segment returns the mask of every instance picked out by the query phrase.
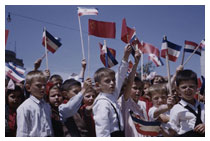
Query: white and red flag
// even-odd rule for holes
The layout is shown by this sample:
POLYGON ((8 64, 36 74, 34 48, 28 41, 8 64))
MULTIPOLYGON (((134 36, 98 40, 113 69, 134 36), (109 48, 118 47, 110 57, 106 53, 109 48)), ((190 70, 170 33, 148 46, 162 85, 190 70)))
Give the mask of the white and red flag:
MULTIPOLYGON (((190 52, 190 53, 194 52, 194 51, 198 46, 198 44, 194 42, 185 40, 185 43, 184 52, 190 52)), ((201 56, 201 48, 198 48, 195 52, 195 54, 197 54, 201 56)))
POLYGON ((55 53, 56 50, 62 45, 58 39, 57 39, 53 36, 46 30, 44 30, 43 35, 42 44, 45 48, 45 39, 46 37, 47 47, 47 48, 50 52, 55 53))
POLYGON ((98 15, 98 9, 96 8, 90 8, 82 7, 78 7, 78 16, 89 15, 98 15))

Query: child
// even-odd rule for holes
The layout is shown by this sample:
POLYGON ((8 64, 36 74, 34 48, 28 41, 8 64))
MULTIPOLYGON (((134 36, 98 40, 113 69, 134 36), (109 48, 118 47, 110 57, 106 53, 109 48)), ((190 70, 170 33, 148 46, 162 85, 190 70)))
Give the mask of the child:
POLYGON ((62 122, 64 122, 64 123, 68 129, 70 135, 74 137, 87 136, 87 128, 85 123, 78 113, 78 111, 81 106, 84 94, 85 94, 87 89, 91 86, 91 82, 92 83, 90 78, 87 78, 85 82, 83 87, 81 89, 81 84, 80 82, 75 80, 76 79, 69 79, 64 82, 61 88, 63 93, 67 96, 67 100, 62 104, 59 106, 59 111, 62 122), (67 111, 71 111, 72 112, 67 112, 67 111))
POLYGON ((25 86, 27 90, 31 93, 30 97, 26 100, 18 107, 17 112, 17 136, 25 136, 36 137, 40 136, 42 137, 53 136, 53 133, 51 119, 51 109, 49 104, 44 101, 43 97, 45 93, 46 79, 45 75, 40 71, 32 71, 27 74, 26 78, 26 82, 25 86))
POLYGON ((176 79, 177 91, 181 96, 181 101, 177 104, 171 109, 170 118, 169 125, 170 123, 170 135, 173 136, 190 137, 199 136, 204 137, 205 135, 205 111, 204 104, 194 99, 194 96, 196 92, 197 88, 197 77, 196 73, 191 70, 184 70, 177 73, 176 79))
POLYGON ((61 86, 63 82, 63 80, 61 76, 57 74, 52 75, 49 79, 49 81, 58 86, 58 87, 62 87, 61 86))
POLYGON ((118 103, 117 105, 117 100, 119 96, 121 87, 124 79, 125 79, 128 68, 128 58, 132 50, 131 46, 129 45, 125 47, 124 56, 122 61, 119 67, 118 72, 116 76, 114 71, 108 68, 101 68, 96 71, 94 75, 95 85, 100 88, 100 92, 98 96, 96 98, 93 105, 93 112, 95 124, 96 134, 97 137, 106 136, 106 137, 115 136, 124 136, 124 130, 123 119, 118 103))
POLYGON ((137 77, 135 77, 137 67, 139 62, 140 56, 140 55, 139 51, 136 51, 135 54, 135 62, 132 69, 131 73, 130 73, 127 81, 127 85, 126 85, 124 90, 124 94, 122 97, 122 112, 124 120, 125 130, 125 136, 128 137, 136 137, 145 136, 138 132, 139 131, 135 121, 132 119, 137 118, 140 120, 147 120, 146 107, 146 106, 145 102, 141 101, 139 101, 139 98, 142 94, 143 88, 143 84, 141 80, 137 77))
POLYGON ((9 137, 15 137, 16 135, 17 124, 16 121, 16 110, 20 104, 24 101, 24 95, 22 90, 19 86, 15 86, 14 90, 10 89, 7 90, 6 97, 6 112, 7 110, 6 115, 7 115, 6 117, 6 121, 8 125, 6 128, 7 129, 9 130, 6 130, 6 135, 4 136, 9 137))
POLYGON ((170 109, 172 108, 175 103, 175 99, 172 97, 168 97, 167 94, 167 88, 166 84, 156 84, 151 86, 150 85, 149 92, 150 97, 151 95, 151 100, 153 104, 153 107, 149 109, 149 113, 148 113, 150 122, 151 121, 157 121, 161 122, 162 134, 163 135, 159 134, 159 136, 167 136, 167 130, 169 129, 169 125, 167 124, 169 120, 170 109))
POLYGON ((94 101, 96 97, 96 90, 92 87, 90 87, 86 92, 83 99, 83 104, 80 108, 79 114, 80 112, 81 117, 84 121, 86 123, 88 132, 87 135, 89 137, 96 137, 95 128, 95 124, 93 119, 92 106, 94 101))

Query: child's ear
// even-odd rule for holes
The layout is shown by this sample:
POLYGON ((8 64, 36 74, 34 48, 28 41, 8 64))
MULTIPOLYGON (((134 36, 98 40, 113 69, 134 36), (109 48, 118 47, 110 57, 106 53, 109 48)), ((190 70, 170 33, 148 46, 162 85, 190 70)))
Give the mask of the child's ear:
POLYGON ((29 93, 30 91, 30 85, 26 83, 25 86, 26 89, 29 93))

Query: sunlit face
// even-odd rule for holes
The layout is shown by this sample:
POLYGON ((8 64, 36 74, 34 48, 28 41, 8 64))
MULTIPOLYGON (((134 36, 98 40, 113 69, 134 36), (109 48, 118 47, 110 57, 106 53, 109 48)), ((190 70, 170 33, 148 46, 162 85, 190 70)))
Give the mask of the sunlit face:
POLYGON ((38 99, 42 99, 45 93, 46 85, 46 80, 41 78, 34 78, 34 79, 29 87, 29 89, 28 89, 30 93, 38 99))
POLYGON ((131 89, 131 94, 130 95, 133 100, 137 103, 139 99, 139 98, 142 94, 143 89, 142 88, 142 83, 140 82, 134 82, 131 89))
POLYGON ((70 99, 74 96, 78 94, 81 90, 81 86, 75 85, 73 86, 71 86, 71 88, 67 93, 67 98, 70 99))
POLYGON ((92 91, 89 92, 84 95, 83 102, 84 104, 89 106, 93 104, 95 97, 95 93, 92 91))
POLYGON ((21 104, 22 100, 21 97, 22 93, 19 91, 13 91, 12 93, 8 95, 8 101, 9 107, 13 109, 17 109, 17 107, 21 104))
POLYGON ((182 81, 177 88, 177 92, 181 95, 181 98, 188 102, 192 104, 194 104, 194 96, 196 92, 197 88, 197 87, 196 83, 192 80, 188 80, 186 81, 182 81))
POLYGON ((104 76, 99 83, 100 91, 104 93, 107 93, 112 94, 115 90, 116 83, 115 80, 115 75, 107 75, 109 76, 104 76))
POLYGON ((151 98, 153 105, 153 106, 158 107, 163 104, 166 104, 167 102, 167 94, 166 94, 154 93, 156 94, 152 94, 152 98, 151 98))
POLYGON ((61 91, 60 90, 56 88, 52 88, 49 92, 49 102, 52 107, 57 108, 58 108, 59 105, 62 104, 63 100, 63 98, 61 94, 61 91))

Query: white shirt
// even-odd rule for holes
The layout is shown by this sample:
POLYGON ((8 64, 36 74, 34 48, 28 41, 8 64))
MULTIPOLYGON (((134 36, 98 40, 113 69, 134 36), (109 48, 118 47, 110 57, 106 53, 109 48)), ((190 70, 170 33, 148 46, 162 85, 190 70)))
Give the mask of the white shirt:
POLYGON ((136 115, 138 115, 140 119, 145 120, 143 121, 147 121, 148 117, 147 119, 146 107, 146 103, 142 101, 138 101, 138 103, 135 103, 130 97, 126 102, 123 95, 120 99, 122 103, 122 107, 121 108, 123 116, 125 129, 125 136, 128 137, 142 137, 145 135, 140 134, 137 130, 134 124, 134 121, 133 121, 131 116, 129 112, 130 112, 130 110, 136 115))
POLYGON ((120 123, 121 131, 124 130, 124 127, 122 114, 119 106, 117 102, 122 84, 126 76, 126 75, 128 68, 128 63, 122 60, 121 64, 119 67, 118 72, 116 75, 116 86, 115 90, 113 94, 101 93, 97 96, 94 102, 93 107, 93 116, 95 123, 96 136, 99 137, 105 136, 109 137, 111 133, 115 131, 119 131, 119 127, 118 123, 117 114, 116 114, 114 109, 110 103, 112 103, 116 109, 117 112, 119 117, 120 123))
POLYGON ((53 136, 53 133, 51 119, 51 109, 50 105, 43 100, 44 99, 39 100, 33 96, 31 94, 30 97, 26 100, 18 107, 17 112, 17 132, 16 136, 19 137, 23 137, 27 136, 34 137, 38 137, 53 136))
POLYGON ((187 110, 187 109, 183 107, 187 105, 190 106, 197 114, 198 112, 198 105, 200 105, 201 111, 201 119, 204 124, 205 122, 205 106, 204 104, 199 102, 198 103, 197 99, 195 105, 192 105, 183 100, 182 100, 179 102, 183 105, 178 104, 174 105, 174 106, 171 110, 170 114, 170 118, 169 125, 170 123, 170 128, 174 130, 180 135, 185 133, 191 130, 193 130, 196 122, 196 116, 192 113, 187 110))
POLYGON ((78 94, 74 96, 65 104, 61 104, 59 107, 59 113, 61 121, 65 122, 67 118, 68 118, 76 114, 80 107, 83 99, 83 94, 79 92, 78 94))

